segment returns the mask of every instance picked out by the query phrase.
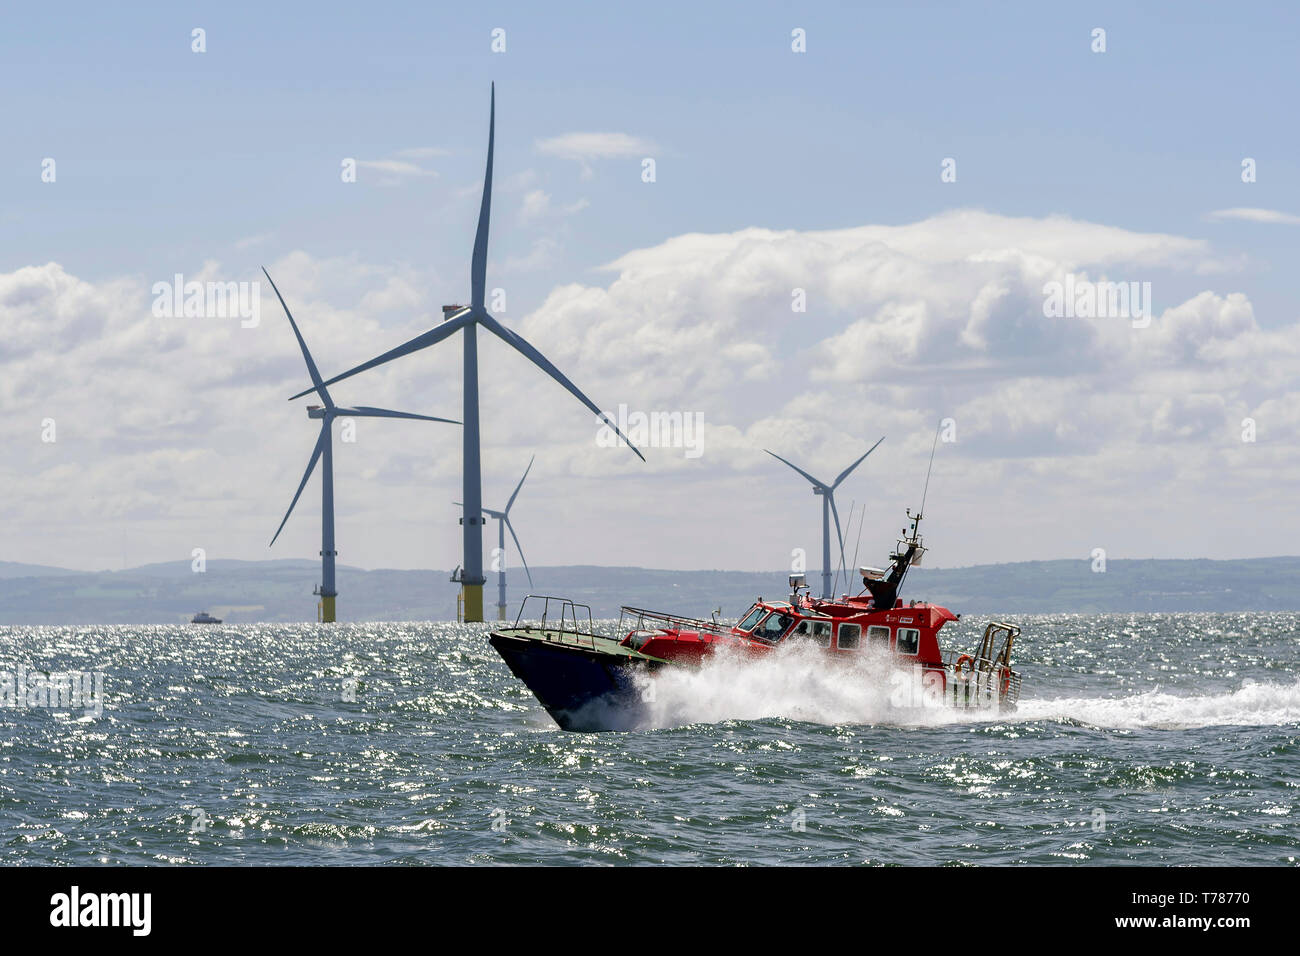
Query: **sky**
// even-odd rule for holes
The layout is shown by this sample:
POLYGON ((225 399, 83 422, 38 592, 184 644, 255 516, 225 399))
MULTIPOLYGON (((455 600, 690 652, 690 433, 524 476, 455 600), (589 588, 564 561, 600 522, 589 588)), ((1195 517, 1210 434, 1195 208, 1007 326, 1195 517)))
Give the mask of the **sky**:
MULTIPOLYGON (((1300 371, 1300 137, 1293 122, 1300 10, 1288 4, 680 4, 375 4, 72 4, 15 8, 0 39, 0 559, 99 570, 167 560, 315 557, 319 549, 319 476, 313 477, 274 548, 267 548, 305 469, 318 427, 289 396, 308 385, 303 359, 261 267, 277 281, 323 373, 333 375, 435 326, 444 304, 465 302, 486 150, 489 86, 497 84, 496 160, 488 270, 489 307, 610 413, 675 415, 701 430, 645 443, 646 462, 606 441, 589 411, 500 341, 480 332, 485 507, 499 508, 536 455, 512 515, 529 563, 777 570, 821 551, 821 500, 767 448, 827 481, 886 436, 836 493, 851 562, 880 564, 922 491, 937 426, 944 424, 925 506, 929 565, 1060 558, 1243 557, 1296 554, 1300 371), (258 291, 259 314, 161 314, 157 287, 175 279, 258 291), (1147 315, 1050 314, 1050 288, 1136 282, 1147 315)), ((461 563, 459 426, 363 419, 334 440, 339 561, 368 568, 448 568, 461 563)), ((461 418, 460 337, 334 386, 335 401, 461 418)))

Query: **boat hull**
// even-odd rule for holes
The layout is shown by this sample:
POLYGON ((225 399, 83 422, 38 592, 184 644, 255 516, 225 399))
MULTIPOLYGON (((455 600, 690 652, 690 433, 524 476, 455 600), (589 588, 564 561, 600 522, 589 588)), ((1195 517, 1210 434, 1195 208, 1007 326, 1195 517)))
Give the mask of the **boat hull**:
MULTIPOLYGON (((626 644, 609 637, 543 626, 517 626, 492 632, 488 639, 517 678, 522 680, 562 730, 584 732, 638 730, 653 725, 653 685, 648 678, 664 666, 695 667, 713 648, 707 644, 702 656, 698 635, 676 636, 661 630, 635 630, 626 644), (646 652, 661 645, 682 652, 680 657, 646 652)), ((948 662, 928 667, 914 666, 912 679, 893 689, 900 709, 943 707, 958 711, 1012 712, 1019 697, 1021 678, 1013 672, 1007 672, 998 680, 993 671, 966 669, 948 662)), ((847 664, 850 660, 841 652, 827 650, 831 663, 847 664)))
POLYGON ((633 730, 643 726, 649 714, 637 676, 661 667, 663 662, 600 638, 583 644, 555 637, 556 632, 525 631, 492 632, 488 639, 513 673, 526 684, 558 725, 564 730, 581 732, 633 730))

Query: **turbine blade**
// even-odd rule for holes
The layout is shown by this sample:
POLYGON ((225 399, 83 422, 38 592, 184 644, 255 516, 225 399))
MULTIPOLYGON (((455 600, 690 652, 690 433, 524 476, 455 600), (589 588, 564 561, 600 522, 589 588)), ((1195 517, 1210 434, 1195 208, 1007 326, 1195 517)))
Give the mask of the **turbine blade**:
POLYGON ((282 306, 290 323, 301 350, 311 379, 317 391, 328 408, 333 403, 323 382, 321 376, 302 335, 288 307, 266 268, 262 266, 262 270, 266 276, 282 306))
POLYGON ((769 450, 763 449, 770 455, 790 467, 811 482, 816 488, 827 488, 824 484, 786 459, 769 450))
POLYGON ((883 435, 867 452, 842 472, 831 486, 832 489, 836 488, 865 458, 871 454, 880 443, 885 439, 883 435))
POLYGON ((340 416, 410 419, 457 424, 461 424, 458 420, 422 415, 366 406, 356 406, 349 408, 339 408, 338 412, 340 416))
MULTIPOLYGON (((600 418, 605 414, 543 355, 519 335, 503 326, 487 312, 479 312, 476 320, 527 358, 560 384, 600 418)), ((613 422, 604 416, 604 420, 640 459, 645 462, 644 455, 639 451, 613 422)))
POLYGON ((294 508, 322 453, 330 423, 327 421, 322 428, 315 447, 305 472, 288 509, 275 535, 268 546, 273 546, 294 508))
POLYGON ((501 515, 499 519, 504 522, 506 527, 515 543, 518 552, 527 574, 530 587, 533 586, 531 575, 518 538, 507 515, 501 515))
POLYGON ((506 514, 508 514, 528 474, 535 459, 535 454, 530 460, 529 464, 523 476, 508 500, 504 510, 506 514))
MULTIPOLYGON (((429 347, 445 339, 463 327, 470 321, 472 314, 471 310, 465 310, 455 317, 393 349, 369 361, 351 369, 324 382, 322 388, 421 349, 429 347)), ((290 397, 291 401, 308 394, 314 389, 309 389, 290 397)))
POLYGON ((486 263, 489 231, 493 166, 495 111, 495 88, 493 82, 491 96, 489 138, 484 185, 481 202, 480 213, 473 251, 471 278, 472 295, 471 302, 476 309, 482 309, 484 304, 486 263))

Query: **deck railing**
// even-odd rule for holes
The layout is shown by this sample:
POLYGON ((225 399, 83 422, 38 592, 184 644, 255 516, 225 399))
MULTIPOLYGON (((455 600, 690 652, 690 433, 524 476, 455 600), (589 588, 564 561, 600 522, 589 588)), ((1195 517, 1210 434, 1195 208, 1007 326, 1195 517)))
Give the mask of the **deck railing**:
MULTIPOLYGON (((675 632, 684 630, 731 636, 731 625, 662 612, 627 606, 622 606, 618 628, 617 639, 622 640, 630 633, 638 631, 645 632, 664 632, 668 630, 675 632)), ((670 636, 676 641, 677 632, 670 636)))
POLYGON ((961 651, 953 650, 943 654, 947 685, 946 694, 957 706, 992 706, 995 699, 1002 707, 1018 703, 1023 678, 1013 670, 995 659, 974 657, 961 651), (955 661, 964 656, 970 658, 971 662, 958 671, 955 661), (1006 691, 1002 693, 1001 688, 1005 683, 1006 691))
POLYGON ((595 650, 595 640, 606 636, 595 632, 590 605, 577 603, 567 598, 543 595, 528 595, 522 603, 514 627, 531 633, 536 629, 545 640, 591 647, 595 650), (531 607, 533 613, 540 611, 537 626, 525 619, 525 612, 531 607), (586 630, 582 629, 584 614, 586 630), (557 608, 559 621, 555 620, 557 608))

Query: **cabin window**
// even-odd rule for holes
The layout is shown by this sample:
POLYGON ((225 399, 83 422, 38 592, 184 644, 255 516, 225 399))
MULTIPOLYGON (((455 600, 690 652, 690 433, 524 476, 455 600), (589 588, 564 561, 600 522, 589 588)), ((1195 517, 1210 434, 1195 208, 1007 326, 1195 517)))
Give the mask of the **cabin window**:
POLYGON ((809 641, 822 647, 829 647, 831 639, 831 625, 830 621, 800 620, 792 632, 792 638, 809 641))
POLYGON ((861 630, 860 625, 843 623, 839 625, 838 638, 838 647, 843 650, 848 649, 857 649, 859 645, 860 635, 861 630))
POLYGON ((869 647, 876 647, 888 649, 890 641, 890 626, 874 625, 868 626, 867 638, 869 647))
POLYGON ((762 616, 766 609, 756 605, 751 610, 747 616, 737 625, 740 630, 750 631, 756 625, 760 617, 762 616))
POLYGON ((897 634, 896 652, 901 654, 914 655, 918 653, 919 649, 920 630, 913 628, 899 628, 897 634))
POLYGON ((762 625, 753 632, 753 636, 768 643, 775 643, 779 641, 789 627, 793 620, 792 616, 778 612, 774 612, 765 619, 762 625))

